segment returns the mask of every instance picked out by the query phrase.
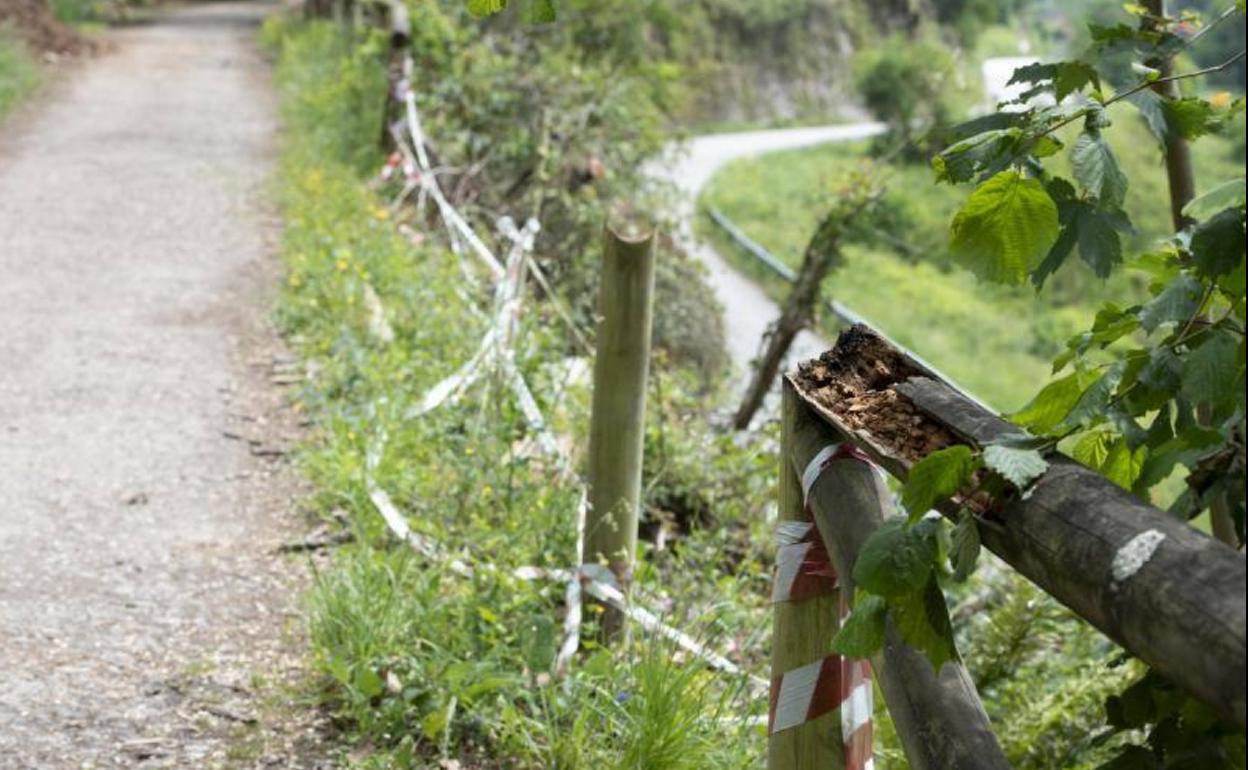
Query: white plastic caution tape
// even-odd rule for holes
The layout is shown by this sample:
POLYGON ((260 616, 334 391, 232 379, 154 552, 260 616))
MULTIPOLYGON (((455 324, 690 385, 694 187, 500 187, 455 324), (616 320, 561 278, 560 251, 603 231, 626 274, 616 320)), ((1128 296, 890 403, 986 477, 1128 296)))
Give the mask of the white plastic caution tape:
MULTIPOLYGON (((869 661, 848 659, 834 654, 773 677, 769 713, 769 734, 800 726, 839 708, 846 770, 873 770, 873 688, 869 661)), ((800 475, 806 521, 784 521, 777 526, 777 574, 773 592, 773 601, 797 601, 827 594, 836 586, 836 577, 809 507, 811 491, 825 470, 836 462, 848 460, 863 463, 878 474, 879 470, 863 452, 848 444, 832 444, 818 451, 800 475)), ((842 623, 849 616, 847 598, 842 594, 839 609, 842 623)))

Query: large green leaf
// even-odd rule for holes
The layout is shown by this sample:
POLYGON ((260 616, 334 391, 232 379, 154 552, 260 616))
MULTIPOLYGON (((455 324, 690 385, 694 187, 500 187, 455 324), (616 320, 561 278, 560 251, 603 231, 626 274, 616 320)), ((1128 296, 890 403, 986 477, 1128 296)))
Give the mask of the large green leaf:
POLYGON ((1126 100, 1137 107, 1149 129, 1160 142, 1165 142, 1170 133, 1163 105, 1163 99, 1155 92, 1150 89, 1146 89, 1133 94, 1126 100))
POLYGON ((1101 88, 1099 75, 1094 67, 1086 62, 1078 61, 1067 61, 1057 63, 1053 81, 1055 98, 1059 103, 1072 93, 1078 92, 1091 83, 1097 89, 1101 88))
POLYGON ((944 662, 957 659, 957 654, 944 596, 934 575, 930 575, 922 590, 889 603, 891 615, 902 637, 908 644, 924 653, 938 672, 944 662))
POLYGON ((1183 209, 1183 214, 1197 220, 1205 220, 1225 209, 1245 206, 1245 178, 1241 177, 1223 183, 1190 201, 1183 209))
POLYGON ((1098 200, 1103 206, 1113 209, 1122 209, 1128 184, 1126 176, 1122 173, 1112 150, 1098 130, 1089 129, 1084 131, 1076 141, 1071 153, 1072 169, 1075 177, 1088 193, 1098 200))
POLYGON ((1245 217, 1243 208, 1230 208, 1220 212, 1198 225, 1192 235, 1191 248, 1196 265, 1202 274, 1210 278, 1230 273, 1243 263, 1245 256, 1245 217))
POLYGON ((1017 171, 1009 170, 998 173, 979 186, 956 215, 952 224, 951 252, 956 259, 983 279, 1005 283, 1021 283, 1052 247, 1058 236, 1058 217, 1056 204, 1039 181, 1025 178, 1017 171))
POLYGON ((950 497, 969 481, 978 464, 971 448, 964 445, 957 445, 933 452, 912 467, 902 492, 902 503, 913 519, 923 516, 939 502, 950 497))
POLYGON ((1022 132, 1016 128, 1009 128, 987 131, 955 143, 933 158, 933 166, 938 180, 953 183, 965 182, 972 178, 982 169, 1005 157, 1017 147, 1022 132))
POLYGON ((1110 447, 1114 440, 1115 436, 1112 431, 1100 427, 1080 434, 1078 439, 1071 448, 1071 456, 1078 462, 1094 470, 1098 470, 1102 467, 1109 456, 1110 447))
POLYGON ((1147 489, 1165 480, 1178 465, 1190 466, 1213 447, 1220 445, 1225 439, 1217 430, 1201 427, 1193 427, 1179 434, 1150 449, 1137 480, 1137 486, 1147 489))
POLYGON ((922 521, 912 526, 903 518, 898 517, 885 522, 863 545, 853 571, 854 580, 857 586, 891 601, 915 594, 922 588, 932 573, 937 552, 937 542, 933 523, 922 521))
POLYGON ((1139 317, 1142 328, 1150 333, 1163 323, 1184 321, 1192 316, 1198 308, 1203 288, 1198 280, 1188 275, 1179 275, 1169 284, 1150 302, 1142 308, 1139 317))
POLYGON ((974 515, 969 510, 963 509, 956 524, 953 529, 951 540, 950 558, 954 568, 954 579, 960 582, 964 582, 974 570, 981 550, 981 540, 974 515))
POLYGON ((1078 402, 1085 389, 1096 376, 1085 371, 1077 371, 1051 382, 1035 395, 1029 403, 1019 411, 1010 416, 1015 423, 1034 432, 1049 433, 1060 425, 1078 402))
POLYGON ((1021 491, 1025 489, 1048 469, 1048 463, 1037 449, 1023 448, 993 444, 984 447, 983 458, 986 466, 1000 475, 1021 491))
POLYGON ((1183 363, 1181 393, 1183 397, 1193 404, 1209 403, 1220 415, 1232 411, 1236 398, 1243 399, 1243 392, 1237 393, 1243 364, 1239 359, 1239 344, 1231 334, 1226 332, 1214 332, 1212 336, 1187 356, 1183 363))
POLYGON ((1078 232, 1078 243, 1081 257, 1093 270, 1098 277, 1107 278, 1112 272, 1115 266, 1121 263, 1123 258, 1120 233, 1131 231, 1131 225, 1123 212, 1082 203, 1078 205, 1078 215, 1074 225, 1078 232))
POLYGON ((1143 468, 1148 452, 1147 447, 1142 446, 1132 450, 1125 438, 1119 437, 1109 444, 1107 455, 1098 470, 1108 479, 1122 488, 1130 490, 1138 479, 1143 468))
POLYGON ((844 656, 856 659, 865 659, 876 653, 883 647, 885 636, 885 626, 887 605, 884 598, 859 591, 851 614, 842 626, 832 643, 832 650, 844 656))
POLYGON ((1096 378, 1089 387, 1084 390, 1075 406, 1063 421, 1063 426, 1091 425, 1103 419, 1114 391, 1121 380, 1125 369, 1125 362, 1119 361, 1112 365, 1096 378))
POLYGON ((1197 98, 1185 98, 1162 102, 1169 131, 1174 135, 1191 140, 1219 130, 1223 124, 1226 113, 1218 111, 1207 101, 1197 98))
POLYGON ((1058 210, 1060 232, 1058 237, 1043 260, 1031 273, 1031 281, 1037 290, 1041 289, 1048 277, 1059 269, 1074 248, 1079 238, 1078 216, 1080 206, 1087 205, 1078 199, 1076 190, 1065 178, 1053 177, 1046 182, 1046 189, 1058 210))

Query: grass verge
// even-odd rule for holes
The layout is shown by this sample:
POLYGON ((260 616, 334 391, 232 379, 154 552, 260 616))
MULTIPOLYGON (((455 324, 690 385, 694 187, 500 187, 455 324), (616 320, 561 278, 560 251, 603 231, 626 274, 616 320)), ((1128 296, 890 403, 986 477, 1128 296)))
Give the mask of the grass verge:
POLYGON ((29 50, 16 34, 8 27, 0 25, 0 122, 4 119, 14 106, 33 91, 39 82, 39 72, 29 50))

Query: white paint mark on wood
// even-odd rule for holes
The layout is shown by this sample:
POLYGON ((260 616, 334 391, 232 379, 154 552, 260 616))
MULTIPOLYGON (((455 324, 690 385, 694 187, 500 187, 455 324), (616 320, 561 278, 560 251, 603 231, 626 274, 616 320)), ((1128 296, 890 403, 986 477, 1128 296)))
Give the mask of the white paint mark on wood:
POLYGON ((1166 535, 1155 529, 1150 529, 1134 537, 1119 549, 1116 553, 1112 563, 1113 579, 1115 583, 1122 583, 1134 576, 1152 557, 1162 542, 1166 539, 1166 535))

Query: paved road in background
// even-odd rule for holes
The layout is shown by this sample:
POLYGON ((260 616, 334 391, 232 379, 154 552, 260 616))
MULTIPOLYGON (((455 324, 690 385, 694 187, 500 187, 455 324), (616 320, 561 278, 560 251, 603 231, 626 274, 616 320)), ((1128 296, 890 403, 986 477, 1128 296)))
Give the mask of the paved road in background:
MULTIPOLYGON (((666 162, 654 166, 654 175, 676 185, 682 194, 680 217, 682 225, 681 239, 689 251, 708 268, 709 281, 725 311, 726 343, 740 383, 744 387, 752 359, 760 352, 760 342, 767 327, 779 314, 779 308, 755 281, 739 272, 710 246, 694 237, 693 222, 697 195, 718 169, 732 160, 772 152, 829 143, 860 140, 883 132, 883 124, 864 122, 842 125, 756 131, 698 136, 690 140, 666 162)), ((789 362, 815 356, 828 347, 827 342, 809 331, 799 334, 790 353, 789 362)))
MULTIPOLYGON (((767 327, 779 315, 779 308, 754 281, 734 268, 708 244, 699 242, 693 235, 693 220, 696 215, 695 201, 699 193, 718 169, 732 160, 773 152, 830 143, 860 140, 881 134, 885 125, 873 122, 859 122, 850 124, 705 135, 692 138, 684 147, 684 152, 673 152, 672 157, 652 167, 652 175, 675 184, 682 193, 681 239, 691 253, 707 267, 711 284, 725 310, 726 343, 732 360, 743 384, 752 360, 760 351, 760 340, 767 327)), ((1006 85, 1015 68, 1037 61, 1034 57, 998 57, 982 61, 981 70, 988 105, 1017 96, 1021 88, 1006 85)), ((797 337, 787 363, 816 356, 828 347, 828 343, 808 330, 797 337)))

